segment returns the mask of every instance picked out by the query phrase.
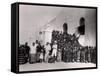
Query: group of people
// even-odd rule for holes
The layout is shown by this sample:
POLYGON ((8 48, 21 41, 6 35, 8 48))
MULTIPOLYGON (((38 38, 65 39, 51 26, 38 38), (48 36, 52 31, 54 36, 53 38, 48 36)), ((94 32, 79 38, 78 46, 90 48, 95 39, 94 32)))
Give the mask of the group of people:
MULTIPOLYGON (((49 62, 49 59, 53 57, 55 57, 56 59, 57 53, 57 42, 56 41, 52 44, 48 42, 44 45, 42 45, 37 39, 35 43, 34 41, 31 45, 32 46, 28 46, 28 44, 26 41, 25 45, 21 45, 20 47, 21 49, 18 51, 22 51, 22 47, 23 49, 24 47, 23 51, 25 52, 19 52, 19 53, 23 53, 26 58, 24 58, 28 60, 26 61, 30 63, 45 62, 49 62)), ((19 59, 20 61, 20 56, 19 59)), ((21 54, 19 54, 19 55, 20 55, 21 54)), ((52 62, 52 61, 51 60, 51 62, 52 62)))
POLYGON ((57 41, 58 49, 57 47, 58 51, 59 53, 60 51, 61 56, 61 60, 65 62, 90 62, 95 63, 96 61, 96 47, 88 46, 83 46, 79 43, 78 39, 75 35, 75 34, 72 35, 67 33, 63 33, 58 31, 53 31, 52 34, 52 42, 57 41))
POLYGON ((89 62, 96 63, 96 47, 84 46, 81 45, 78 40, 79 39, 81 35, 85 35, 85 19, 83 17, 79 19, 81 20, 79 21, 80 25, 77 29, 77 32, 72 35, 67 33, 68 29, 67 23, 64 23, 63 26, 63 32, 62 32, 55 30, 52 31, 52 36, 51 43, 49 42, 45 43, 47 44, 42 44, 40 41, 36 40, 35 42, 31 43, 31 44, 30 47, 26 41, 25 45, 20 45, 19 48, 19 63, 23 62, 24 60, 24 64, 26 62, 33 63, 44 62, 48 63, 57 62, 55 61, 60 62, 60 61, 67 62, 89 62))
POLYGON ((56 41, 52 44, 48 42, 44 45, 43 46, 40 42, 36 41, 36 43, 33 42, 32 46, 30 48, 30 59, 29 59, 31 64, 31 62, 48 62, 49 60, 49 58, 54 57, 58 56, 57 55, 57 42, 56 41))
MULTIPOLYGON (((27 62, 31 63, 35 63, 42 62, 48 63, 57 62, 55 61, 60 62, 60 61, 67 62, 90 62, 95 63, 96 61, 96 47, 84 46, 86 47, 81 46, 79 42, 78 43, 78 39, 74 34, 72 35, 66 33, 62 33, 58 31, 53 31, 52 34, 52 38, 51 43, 48 42, 44 45, 40 44, 42 43, 37 40, 35 41, 37 42, 33 42, 29 47, 28 43, 24 43, 26 44, 22 46, 25 46, 23 47, 24 49, 24 53, 22 54, 26 54, 24 56, 26 55, 26 58, 27 62)), ((21 45, 20 48, 22 47, 21 45)))

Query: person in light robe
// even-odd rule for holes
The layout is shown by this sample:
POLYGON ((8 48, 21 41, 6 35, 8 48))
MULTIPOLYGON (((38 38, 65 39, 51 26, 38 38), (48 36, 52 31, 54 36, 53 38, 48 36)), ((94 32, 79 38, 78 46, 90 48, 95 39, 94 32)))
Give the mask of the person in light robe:
POLYGON ((35 63, 36 61, 36 49, 37 45, 33 42, 31 46, 30 47, 30 57, 29 62, 31 63, 35 63))
POLYGON ((49 42, 47 42, 45 46, 45 62, 48 62, 49 56, 49 54, 51 50, 51 46, 49 42))
POLYGON ((56 57, 57 55, 57 42, 55 41, 52 47, 53 48, 52 53, 52 55, 50 56, 54 57, 52 56, 56 57))

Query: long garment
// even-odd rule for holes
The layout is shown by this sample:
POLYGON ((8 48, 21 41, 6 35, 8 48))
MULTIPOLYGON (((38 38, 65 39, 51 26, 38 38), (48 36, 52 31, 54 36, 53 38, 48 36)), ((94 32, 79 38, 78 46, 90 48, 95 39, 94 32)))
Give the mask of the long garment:
POLYGON ((51 46, 50 45, 46 45, 45 48, 46 52, 45 50, 45 62, 48 62, 49 56, 49 54, 51 50, 51 46))
POLYGON ((36 61, 36 49, 37 45, 33 46, 31 46, 30 54, 29 61, 31 63, 35 63, 36 61))
POLYGON ((40 54, 42 53, 41 49, 42 51, 42 46, 40 45, 38 45, 36 51, 36 60, 37 62, 40 61, 40 54))
POLYGON ((30 54, 29 62, 31 63, 35 63, 36 61, 36 54, 30 54))
POLYGON ((57 45, 55 45, 57 44, 53 45, 52 57, 55 56, 57 56, 57 45))
POLYGON ((77 61, 80 62, 80 52, 81 54, 80 50, 78 51, 77 52, 77 61))
POLYGON ((60 62, 61 60, 61 51, 59 52, 57 52, 57 61, 60 62))
POLYGON ((81 52, 81 59, 80 57, 81 61, 80 59, 81 62, 85 62, 85 51, 83 49, 81 52))

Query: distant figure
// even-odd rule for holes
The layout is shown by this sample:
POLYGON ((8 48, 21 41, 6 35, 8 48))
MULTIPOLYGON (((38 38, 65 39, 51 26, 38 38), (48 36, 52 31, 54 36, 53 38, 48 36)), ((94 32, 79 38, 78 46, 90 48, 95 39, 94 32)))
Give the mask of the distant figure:
POLYGON ((29 59, 29 57, 30 47, 29 47, 27 42, 26 41, 24 48, 25 46, 25 53, 24 51, 26 60, 27 62, 29 59))
POLYGON ((81 54, 81 51, 82 47, 79 47, 77 53, 77 62, 80 62, 81 60, 81 56, 80 58, 81 54))
POLYGON ((89 46, 88 48, 88 62, 91 62, 91 52, 92 50, 89 46))
POLYGON ((58 49, 57 56, 57 61, 60 62, 61 60, 61 49, 58 49))
POLYGON ((30 47, 29 47, 27 42, 24 44, 20 44, 18 52, 18 62, 19 64, 23 64, 27 63, 29 59, 29 55, 30 47))
POLYGON ((44 61, 44 57, 45 51, 44 46, 40 41, 41 49, 40 58, 39 56, 40 60, 40 62, 43 62, 44 61))
POLYGON ((47 42, 45 46, 45 62, 48 62, 49 56, 50 50, 51 52, 51 47, 49 42, 47 42))
POLYGON ((40 62, 43 62, 44 55, 43 54, 43 49, 41 49, 40 58, 40 62))
POLYGON ((80 62, 85 62, 85 51, 84 46, 81 50, 80 55, 80 62))
POLYGON ((53 49, 52 54, 51 56, 54 57, 52 56, 57 57, 57 43, 56 40, 52 46, 53 49))
POLYGON ((33 42, 30 48, 31 48, 30 51, 30 58, 29 62, 31 63, 35 63, 36 61, 36 49, 37 45, 33 42))
POLYGON ((36 62, 40 62, 40 55, 42 51, 42 47, 40 43, 39 42, 36 48, 36 62))

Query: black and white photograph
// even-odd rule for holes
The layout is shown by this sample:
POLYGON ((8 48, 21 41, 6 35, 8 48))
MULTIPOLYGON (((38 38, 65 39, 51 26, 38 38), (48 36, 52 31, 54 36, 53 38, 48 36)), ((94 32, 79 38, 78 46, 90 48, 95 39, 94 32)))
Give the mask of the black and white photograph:
POLYGON ((18 54, 18 58, 19 72, 34 71, 52 70, 67 69, 71 69, 90 68, 96 68, 97 66, 97 43, 96 39, 97 35, 96 28, 97 30, 97 10, 96 8, 88 7, 78 7, 70 6, 66 7, 60 6, 48 6, 50 5, 43 6, 45 5, 20 4, 19 7, 19 37, 18 54))

